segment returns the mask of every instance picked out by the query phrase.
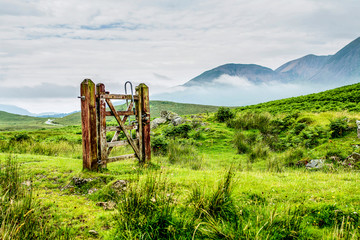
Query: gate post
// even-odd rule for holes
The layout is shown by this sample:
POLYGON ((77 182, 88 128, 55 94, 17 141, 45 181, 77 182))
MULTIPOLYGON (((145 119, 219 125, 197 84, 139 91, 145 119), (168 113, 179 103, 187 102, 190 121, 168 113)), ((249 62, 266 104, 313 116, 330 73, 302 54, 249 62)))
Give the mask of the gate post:
POLYGON ((149 94, 149 90, 148 86, 142 83, 140 85, 136 87, 136 91, 138 92, 139 100, 139 106, 140 110, 138 113, 138 117, 142 120, 138 122, 143 126, 139 126, 140 131, 141 129, 139 143, 141 142, 140 147, 141 145, 141 149, 139 149, 141 153, 141 157, 140 162, 143 163, 149 163, 151 159, 151 155, 150 134, 150 115, 149 94))
POLYGON ((89 79, 85 79, 81 84, 80 88, 81 108, 82 132, 82 138, 83 160, 83 169, 93 170, 97 170, 97 136, 96 115, 96 111, 95 84, 89 79))
POLYGON ((105 101, 101 96, 105 94, 105 85, 102 83, 100 83, 96 85, 96 95, 97 93, 96 101, 97 115, 98 123, 97 121, 98 127, 97 131, 98 133, 98 159, 102 161, 100 163, 102 168, 106 168, 107 167, 107 163, 106 159, 108 158, 106 149, 107 151, 106 128, 106 105, 105 101))

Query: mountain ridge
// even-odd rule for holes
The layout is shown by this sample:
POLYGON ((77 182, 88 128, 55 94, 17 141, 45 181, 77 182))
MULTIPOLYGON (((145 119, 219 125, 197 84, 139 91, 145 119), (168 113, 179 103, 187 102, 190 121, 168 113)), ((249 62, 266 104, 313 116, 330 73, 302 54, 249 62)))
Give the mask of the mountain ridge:
POLYGON ((181 86, 185 87, 198 86, 216 85, 216 80, 225 75, 247 79, 250 83, 258 85, 259 84, 272 82, 291 83, 304 83, 317 84, 332 83, 339 86, 342 85, 354 83, 360 80, 360 36, 345 46, 333 55, 327 55, 321 56, 310 54, 304 56, 287 62, 274 70, 267 67, 255 64, 246 64, 230 63, 219 66, 204 72, 188 81, 181 86))

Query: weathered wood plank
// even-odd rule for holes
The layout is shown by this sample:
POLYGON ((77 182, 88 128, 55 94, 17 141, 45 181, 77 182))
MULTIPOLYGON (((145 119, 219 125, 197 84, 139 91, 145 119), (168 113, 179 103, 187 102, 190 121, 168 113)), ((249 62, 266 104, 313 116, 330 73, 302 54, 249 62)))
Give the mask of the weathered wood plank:
POLYGON ((116 111, 111 101, 112 100, 106 99, 106 101, 109 107, 114 115, 115 118, 120 126, 121 129, 124 133, 129 143, 133 149, 137 157, 140 159, 140 155, 139 150, 135 143, 128 132, 127 132, 124 124, 120 117, 116 113, 116 111))
MULTIPOLYGON (((140 163, 143 163, 144 161, 143 155, 144 151, 143 150, 143 131, 142 117, 142 99, 143 98, 139 97, 139 100, 135 102, 137 115, 136 116, 138 123, 137 137, 139 140, 139 141, 138 145, 140 154, 139 159, 140 163)), ((136 94, 140 96, 141 96, 141 88, 140 90, 138 86, 136 88, 136 94)))
MULTIPOLYGON (((117 141, 107 142, 107 146, 110 148, 111 146, 111 148, 119 146, 124 146, 129 145, 128 141, 126 140, 119 140, 121 141, 117 141)), ((132 140, 137 144, 138 140, 136 139, 132 140)))
POLYGON ((129 155, 124 155, 115 157, 111 157, 107 159, 108 164, 109 163, 123 160, 127 159, 136 158, 136 154, 127 154, 129 155))
MULTIPOLYGON (((113 131, 119 131, 122 129, 118 126, 110 126, 106 128, 107 133, 108 132, 113 131)), ((125 129, 130 130, 132 130, 137 129, 137 125, 125 125, 125 129)))
MULTIPOLYGON (((98 159, 101 159, 103 164, 101 164, 101 168, 106 168, 106 161, 103 159, 107 159, 107 155, 106 142, 107 144, 106 135, 106 104, 104 99, 102 98, 97 98, 97 104, 98 124, 98 159)), ((105 85, 101 83, 100 83, 96 85, 96 91, 97 95, 105 94, 105 85)))
POLYGON ((82 130, 82 140, 83 156, 83 169, 93 170, 97 169, 97 153, 98 149, 97 144, 97 136, 96 115, 96 111, 95 104, 96 106, 95 91, 95 84, 89 79, 85 79, 81 84, 80 88, 81 100, 81 108, 82 130))
MULTIPOLYGON (((117 114, 123 116, 128 116, 135 115, 137 114, 132 111, 117 111, 117 114)), ((112 112, 110 111, 106 111, 106 116, 113 116, 112 112)))
POLYGON ((143 157, 143 161, 146 163, 150 162, 151 158, 151 154, 150 135, 150 115, 149 94, 149 90, 148 86, 142 83, 138 86, 139 90, 139 99, 141 99, 141 105, 142 112, 141 116, 142 120, 142 127, 143 157))
MULTIPOLYGON (((98 97, 106 99, 119 99, 126 100, 126 99, 130 100, 132 99, 132 95, 118 94, 103 94, 96 96, 98 97)), ((138 95, 134 95, 134 100, 137 100, 139 98, 138 95)))

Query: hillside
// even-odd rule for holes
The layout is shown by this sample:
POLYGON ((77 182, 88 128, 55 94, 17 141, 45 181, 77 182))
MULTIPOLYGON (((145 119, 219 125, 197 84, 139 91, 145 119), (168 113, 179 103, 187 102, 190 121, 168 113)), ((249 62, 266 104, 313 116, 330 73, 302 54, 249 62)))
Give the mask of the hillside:
MULTIPOLYGON (((160 116, 160 112, 165 110, 174 112, 180 115, 197 114, 199 113, 214 112, 220 107, 216 106, 204 105, 194 104, 190 104, 180 103, 165 101, 150 101, 150 113, 152 118, 158 117, 160 116)), ((81 119, 81 113, 77 112, 69 115, 65 117, 56 119, 56 123, 64 125, 80 125, 81 119)), ((121 110, 125 110, 125 104, 116 106, 116 109, 121 110)))
POLYGON ((40 118, 27 116, 14 114, 5 112, 4 111, 0 111, 0 131, 13 130, 18 130, 33 129, 47 127, 51 126, 44 123, 46 119, 40 118))
POLYGON ((360 111, 360 83, 350 85, 318 93, 295 97, 272 101, 255 105, 245 106, 237 108, 237 111, 250 110, 254 110, 259 112, 266 111, 273 113, 282 113, 296 111, 311 111, 315 112, 334 111, 360 111))

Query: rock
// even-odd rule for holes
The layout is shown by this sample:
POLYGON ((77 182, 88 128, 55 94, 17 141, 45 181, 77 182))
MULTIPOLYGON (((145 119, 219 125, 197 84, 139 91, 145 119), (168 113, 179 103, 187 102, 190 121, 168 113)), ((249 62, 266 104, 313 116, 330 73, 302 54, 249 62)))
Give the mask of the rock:
POLYGON ((184 121, 184 119, 179 116, 175 117, 171 120, 171 123, 175 126, 177 126, 183 123, 184 121))
POLYGON ((24 181, 22 184, 27 186, 30 187, 31 185, 31 181, 27 180, 28 181, 24 181))
POLYGON ((359 139, 360 137, 360 121, 358 120, 356 120, 357 128, 357 135, 359 139))
POLYGON ((116 204, 115 202, 111 201, 107 202, 99 202, 95 204, 98 206, 104 207, 102 208, 105 210, 113 210, 115 208, 116 204))
POLYGON ((309 169, 319 169, 323 167, 324 165, 324 160, 322 159, 312 159, 314 160, 310 160, 310 162, 306 164, 306 168, 309 169))
POLYGON ((169 111, 161 111, 160 116, 162 117, 154 119, 151 123, 151 129, 157 128, 159 125, 165 123, 169 121, 170 122, 175 126, 182 124, 185 120, 177 114, 173 112, 169 111))
POLYGON ((128 183, 128 181, 124 180, 118 180, 114 182, 111 187, 116 191, 119 193, 125 191, 128 183))
POLYGON ((88 194, 91 194, 99 190, 100 189, 94 188, 92 188, 88 190, 88 194))
POLYGON ((150 127, 152 129, 157 128, 159 125, 164 123, 168 120, 166 118, 160 117, 161 118, 157 118, 152 121, 151 120, 150 127))
POLYGON ((94 235, 92 236, 97 236, 98 234, 98 232, 94 230, 89 230, 89 234, 94 235))
POLYGON ((86 178, 82 179, 84 178, 73 177, 72 180, 75 185, 79 187, 80 187, 85 184, 94 180, 95 179, 90 178, 86 178))

